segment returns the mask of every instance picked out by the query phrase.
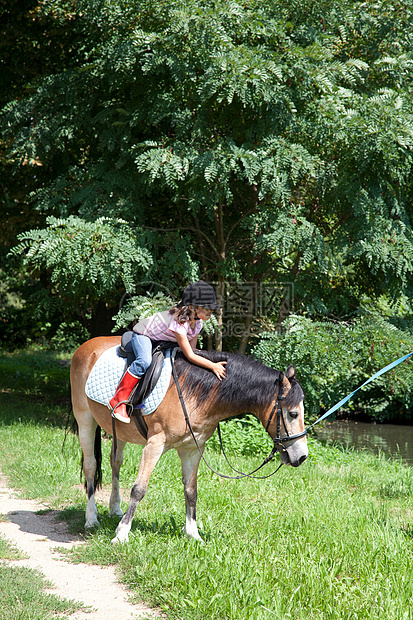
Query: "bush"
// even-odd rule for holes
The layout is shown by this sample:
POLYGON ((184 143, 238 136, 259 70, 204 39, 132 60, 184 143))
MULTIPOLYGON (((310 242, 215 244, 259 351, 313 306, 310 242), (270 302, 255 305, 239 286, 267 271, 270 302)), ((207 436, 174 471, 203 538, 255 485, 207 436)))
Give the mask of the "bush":
POLYGON ((55 350, 67 352, 73 351, 83 343, 89 339, 90 335, 87 329, 78 321, 73 321, 69 323, 64 322, 60 325, 55 334, 51 339, 50 344, 50 348, 55 350))
MULTIPOLYGON (((400 329, 378 315, 362 316, 350 324, 315 321, 305 317, 292 315, 284 323, 286 334, 266 333, 253 350, 253 355, 269 366, 284 370, 292 363, 296 369, 298 377, 306 394, 306 422, 314 421, 322 411, 329 408, 359 386, 368 378, 384 366, 413 350, 413 335, 400 329)), ((413 396, 411 390, 413 374, 412 363, 407 362, 395 368, 361 390, 348 402, 342 412, 349 416, 364 416, 376 421, 393 421, 412 417, 413 396)))
MULTIPOLYGON (((261 454, 263 457, 268 455, 272 449, 273 443, 269 436, 265 431, 260 421, 252 415, 245 415, 247 416, 237 417, 221 422, 222 440, 225 452, 227 452, 229 457, 233 455, 240 456, 251 456, 261 454)), ((219 453, 221 450, 217 431, 207 443, 210 448, 219 453)))

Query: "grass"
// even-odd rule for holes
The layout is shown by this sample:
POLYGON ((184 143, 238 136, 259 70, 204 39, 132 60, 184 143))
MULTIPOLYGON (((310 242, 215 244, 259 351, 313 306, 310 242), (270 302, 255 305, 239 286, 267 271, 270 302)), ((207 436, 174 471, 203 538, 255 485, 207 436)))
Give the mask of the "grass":
POLYGON ((0 562, 1 580, 0 599, 1 613, 2 620, 66 620, 72 613, 84 607, 76 603, 61 598, 45 591, 50 585, 37 570, 30 569, 26 567, 17 567, 5 564, 0 562))
MULTIPOLYGON (((0 535, 0 560, 10 560, 10 561, 23 559, 27 556, 21 553, 19 549, 14 545, 8 542, 5 537, 0 535)), ((1 514, 0 519, 1 521, 1 514)))
MULTIPOLYGON (((70 552, 72 560, 117 566, 124 580, 136 597, 162 609, 169 619, 212 620, 413 620, 413 468, 365 453, 334 447, 325 447, 311 439, 309 460, 298 469, 284 467, 273 477, 265 481, 246 480, 230 481, 218 478, 201 464, 199 475, 198 523, 206 545, 187 540, 182 531, 184 520, 184 503, 179 460, 172 451, 163 457, 152 475, 149 490, 136 512, 129 544, 114 546, 110 543, 118 520, 109 517, 107 503, 97 502, 102 528, 86 536, 86 543, 70 552)), ((0 468, 27 497, 43 499, 81 532, 86 501, 79 483, 79 456, 77 439, 69 435, 62 452, 66 409, 62 405, 52 406, 39 387, 42 379, 38 378, 34 395, 14 385, 0 395, 0 468)), ((136 475, 141 447, 127 446, 121 477, 122 486, 129 489, 136 475)), ((267 451, 261 451, 259 456, 234 456, 234 463, 245 471, 253 469, 267 451)), ((104 441, 104 486, 110 486, 109 441, 104 441)), ((214 467, 226 471, 222 458, 210 447, 206 454, 214 467)), ((223 431, 225 436, 236 433, 236 423, 231 422, 223 431)))
POLYGON ((1 581, 0 598, 1 620, 65 620, 71 614, 80 609, 85 609, 83 605, 63 599, 46 591, 52 584, 45 580, 39 571, 19 566, 13 565, 14 561, 25 558, 18 548, 8 542, 6 538, 0 535, 0 577, 1 581))

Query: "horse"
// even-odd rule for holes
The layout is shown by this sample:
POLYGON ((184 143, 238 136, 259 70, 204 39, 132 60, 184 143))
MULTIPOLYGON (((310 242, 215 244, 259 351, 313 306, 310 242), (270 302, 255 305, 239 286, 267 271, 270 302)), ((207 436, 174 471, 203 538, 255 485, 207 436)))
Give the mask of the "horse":
MULTIPOLYGON (((196 519, 197 485, 197 474, 206 441, 212 436, 220 421, 247 412, 256 416, 274 441, 274 450, 280 453, 281 463, 295 467, 300 466, 309 455, 304 427, 304 394, 291 364, 285 373, 270 368, 249 356, 215 351, 196 351, 211 361, 226 361, 226 377, 221 382, 211 371, 188 362, 181 352, 176 353, 175 366, 179 384, 190 421, 191 433, 183 412, 176 383, 172 376, 164 399, 154 412, 144 417, 149 431, 145 440, 134 423, 116 422, 116 451, 112 442, 111 458, 112 478, 112 489, 109 503, 110 515, 121 517, 112 543, 127 542, 136 508, 145 495, 151 474, 161 456, 173 447, 177 451, 181 461, 186 513, 184 531, 188 537, 203 542, 198 530, 196 519), (131 489, 130 500, 126 513, 122 513, 119 486, 119 474, 123 458, 123 451, 127 442, 144 445, 136 479, 131 489), (279 403, 282 423, 273 415, 279 403)), ((96 450, 102 429, 113 436, 112 417, 109 408, 90 399, 85 392, 85 384, 96 361, 107 349, 120 344, 120 336, 95 337, 81 345, 74 354, 71 365, 71 388, 73 412, 77 422, 80 445, 83 454, 82 463, 87 499, 85 528, 93 528, 99 525, 95 494, 101 480, 100 450, 96 450)))

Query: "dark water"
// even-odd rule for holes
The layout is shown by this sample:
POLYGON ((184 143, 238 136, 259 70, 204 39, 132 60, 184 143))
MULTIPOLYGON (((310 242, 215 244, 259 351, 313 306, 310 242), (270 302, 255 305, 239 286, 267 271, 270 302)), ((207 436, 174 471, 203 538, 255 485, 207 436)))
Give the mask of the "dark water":
POLYGON ((317 438, 328 443, 335 442, 344 445, 352 446, 356 449, 367 449, 377 454, 380 452, 386 455, 401 459, 406 463, 413 466, 413 426, 401 425, 368 423, 349 421, 336 420, 331 422, 322 422, 318 425, 315 428, 317 438))

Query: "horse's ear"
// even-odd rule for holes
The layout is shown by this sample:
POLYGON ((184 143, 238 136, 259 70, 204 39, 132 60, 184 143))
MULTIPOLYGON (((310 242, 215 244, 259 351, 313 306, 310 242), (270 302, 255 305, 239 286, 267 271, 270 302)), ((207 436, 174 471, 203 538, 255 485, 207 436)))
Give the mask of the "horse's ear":
POLYGON ((290 365, 287 370, 285 374, 289 381, 295 379, 295 370, 293 366, 294 365, 290 365))

